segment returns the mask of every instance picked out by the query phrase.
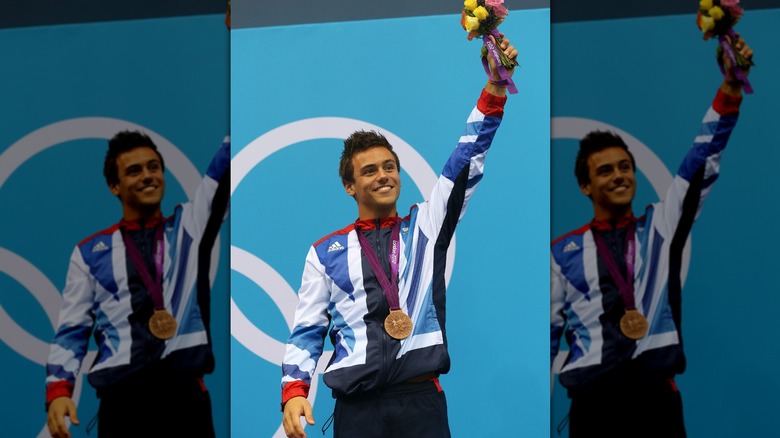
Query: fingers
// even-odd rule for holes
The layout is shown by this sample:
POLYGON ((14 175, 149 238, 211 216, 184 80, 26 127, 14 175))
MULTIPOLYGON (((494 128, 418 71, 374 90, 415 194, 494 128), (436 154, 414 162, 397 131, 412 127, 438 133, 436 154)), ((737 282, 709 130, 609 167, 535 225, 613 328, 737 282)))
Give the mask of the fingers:
POLYGON ((72 400, 69 399, 68 402, 69 402, 67 406, 67 413, 70 418, 71 423, 75 425, 79 425, 80 423, 77 414, 77 410, 75 404, 72 400))
POLYGON ((283 426, 287 437, 294 438, 307 438, 300 421, 300 416, 305 416, 307 423, 311 425, 315 424, 311 406, 306 398, 302 397, 295 397, 287 401, 284 407, 283 420, 283 426))
POLYGON ((57 398, 50 404, 47 419, 47 425, 53 438, 70 438, 71 436, 66 425, 65 417, 69 412, 68 405, 69 399, 65 400, 65 398, 57 398))
POLYGON ((306 420, 309 425, 314 425, 315 423, 312 410, 311 405, 307 403, 307 404, 304 405, 304 412, 306 420))
POLYGON ((736 48, 740 55, 744 58, 749 61, 752 59, 754 53, 752 49, 744 42, 746 41, 739 39, 736 48))

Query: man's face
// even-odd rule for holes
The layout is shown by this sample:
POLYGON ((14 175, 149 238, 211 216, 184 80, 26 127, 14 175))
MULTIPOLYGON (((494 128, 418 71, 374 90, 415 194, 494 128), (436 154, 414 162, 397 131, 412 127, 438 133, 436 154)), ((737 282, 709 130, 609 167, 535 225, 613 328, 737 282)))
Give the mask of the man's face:
POLYGON ((631 210, 631 204, 635 195, 636 183, 634 170, 629 153, 620 147, 616 146, 606 148, 589 156, 587 161, 589 169, 590 182, 580 187, 582 192, 592 200, 597 219, 615 218, 631 210))
POLYGON ((392 216, 396 214, 396 203, 400 193, 400 179, 398 166, 392 152, 382 146, 377 146, 355 154, 352 158, 352 163, 354 170, 354 183, 344 182, 346 193, 355 198, 358 204, 359 219, 371 219, 392 216))
POLYGON ((121 200, 125 219, 136 219, 156 214, 160 211, 160 204, 164 195, 165 183, 162 164, 158 156, 152 148, 143 146, 122 153, 116 158, 118 173, 118 183, 109 187, 111 192, 121 200))

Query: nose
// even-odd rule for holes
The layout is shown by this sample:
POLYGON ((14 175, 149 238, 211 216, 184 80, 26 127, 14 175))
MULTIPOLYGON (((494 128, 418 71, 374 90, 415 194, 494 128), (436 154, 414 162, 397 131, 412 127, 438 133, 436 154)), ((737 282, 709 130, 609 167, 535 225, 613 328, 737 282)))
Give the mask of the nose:
POLYGON ((145 181, 152 179, 153 174, 152 170, 146 167, 144 167, 142 171, 142 179, 145 181))
POLYGON ((388 176, 387 177, 387 173, 384 168, 380 168, 377 173, 377 176, 378 180, 383 181, 387 180, 388 176))

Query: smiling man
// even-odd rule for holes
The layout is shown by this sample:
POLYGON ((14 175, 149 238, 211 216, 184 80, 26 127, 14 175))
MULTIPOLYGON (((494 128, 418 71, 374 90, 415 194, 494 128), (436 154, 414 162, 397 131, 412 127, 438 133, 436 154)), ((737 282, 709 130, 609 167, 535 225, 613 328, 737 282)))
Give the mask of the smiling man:
MULTIPOLYGON (((592 202, 594 217, 590 223, 553 241, 551 247, 551 364, 559 350, 560 337, 564 334, 570 347, 559 375, 560 382, 568 391, 571 402, 569 418, 570 437, 655 437, 676 438, 685 436, 681 398, 673 377, 686 369, 680 330, 681 262, 684 245, 704 200, 718 176, 720 159, 736 121, 742 98, 742 82, 731 76, 725 79, 703 121, 701 131, 682 163, 663 201, 649 206, 641 217, 635 218, 632 205, 636 189, 635 161, 625 142, 617 134, 600 131, 591 132, 581 140, 575 164, 575 172, 580 190, 592 202)), ((735 45, 743 57, 750 61, 754 52, 740 39, 735 45)))
POLYGON ((47 426, 55 438, 70 437, 65 420, 66 415, 75 424, 79 424, 76 406, 72 399, 76 378, 88 348, 91 333, 98 346, 97 356, 89 371, 88 380, 96 389, 100 404, 98 415, 98 435, 102 437, 214 436, 209 395, 202 380, 203 375, 213 371, 214 360, 210 344, 208 313, 208 281, 200 278, 199 271, 209 271, 199 264, 199 252, 209 252, 227 207, 226 187, 229 181, 229 142, 225 142, 216 154, 192 201, 178 206, 170 218, 163 217, 161 207, 165 189, 164 160, 151 138, 139 132, 122 131, 110 140, 104 164, 104 174, 109 190, 122 204, 122 218, 118 224, 92 235, 77 245, 71 256, 58 328, 49 354, 46 383, 47 426), (215 197, 219 185, 225 186, 215 197))
MULTIPOLYGON (((314 425, 312 408, 306 398, 327 335, 336 349, 324 375, 324 381, 331 388, 336 401, 333 426, 335 437, 450 437, 446 401, 437 377, 449 370, 445 323, 445 272, 447 247, 470 198, 482 177, 485 156, 503 116, 506 89, 494 72, 468 119, 466 128, 427 201, 413 206, 406 217, 398 217, 396 205, 401 187, 399 158, 386 138, 377 132, 357 131, 345 140, 339 170, 344 189, 357 202, 358 218, 354 223, 319 240, 309 250, 298 295, 300 300, 283 362, 282 396, 284 429, 288 437, 302 438, 306 436, 301 423, 301 416, 314 425)), ((516 58, 517 52, 505 38, 501 48, 510 59, 516 58)))

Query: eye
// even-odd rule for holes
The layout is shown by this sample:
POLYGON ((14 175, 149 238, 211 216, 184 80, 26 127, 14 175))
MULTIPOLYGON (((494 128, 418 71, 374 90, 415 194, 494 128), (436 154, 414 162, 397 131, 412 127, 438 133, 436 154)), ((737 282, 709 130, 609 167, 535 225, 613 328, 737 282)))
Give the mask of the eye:
POLYGON ((393 162, 385 164, 384 169, 385 171, 389 172, 393 172, 396 170, 396 166, 395 163, 391 163, 393 162))
POLYGON ((157 171, 161 169, 161 165, 160 163, 155 161, 156 162, 152 162, 148 165, 148 169, 152 171, 157 171))
POLYGON ((376 169, 372 167, 373 168, 369 168, 363 169, 362 175, 368 176, 373 175, 376 171, 376 169))
POLYGON ((621 163, 620 168, 621 171, 627 172, 631 170, 632 168, 631 164, 626 162, 627 163, 621 163))

